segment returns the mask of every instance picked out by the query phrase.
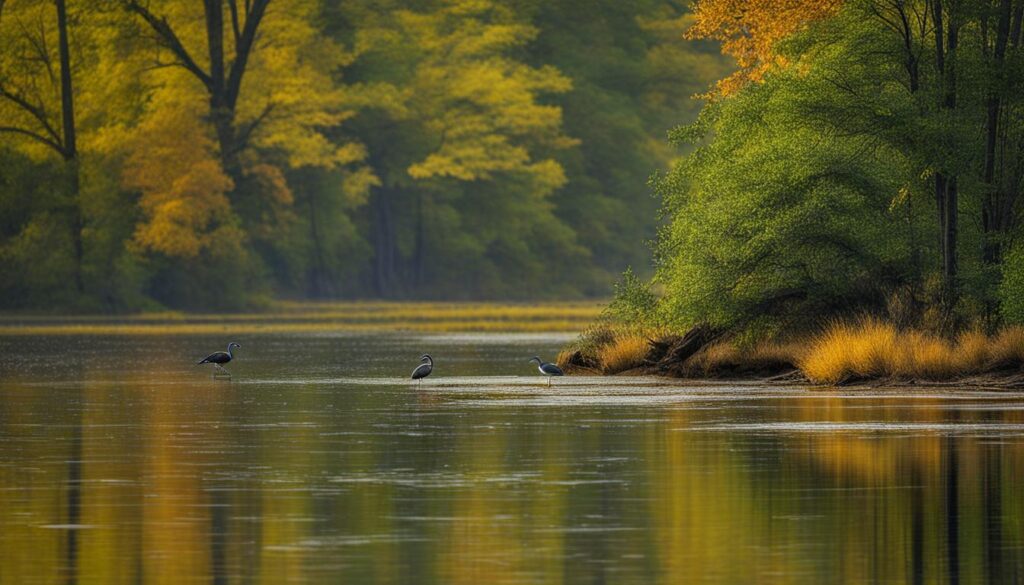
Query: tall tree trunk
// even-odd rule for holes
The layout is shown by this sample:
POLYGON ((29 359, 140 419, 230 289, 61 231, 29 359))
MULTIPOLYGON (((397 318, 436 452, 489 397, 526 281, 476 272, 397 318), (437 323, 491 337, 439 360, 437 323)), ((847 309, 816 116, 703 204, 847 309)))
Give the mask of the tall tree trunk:
POLYGON ((1003 199, 1005 195, 996 174, 996 150, 1002 106, 1001 96, 1004 83, 1003 77, 1006 51, 1011 28, 1012 0, 1001 0, 999 5, 996 38, 992 54, 995 87, 990 89, 986 105, 986 130, 984 180, 988 191, 983 201, 982 222, 985 239, 983 253, 983 260, 990 265, 997 263, 1001 256, 1001 235, 1008 219, 1003 216, 1003 199))
POLYGON ((319 231, 315 201, 315 190, 310 190, 308 197, 308 203, 311 238, 313 243, 315 264, 311 280, 311 291, 314 297, 334 296, 333 280, 328 273, 323 251, 323 247, 319 231))
POLYGON ((69 174, 70 220, 70 228, 73 246, 74 259, 73 278, 77 292, 81 294, 85 290, 83 274, 84 248, 82 239, 83 219, 80 198, 80 180, 72 77, 71 73, 67 14, 65 0, 55 0, 57 15, 59 51, 62 123, 62 153, 69 174))
MULTIPOLYGON (((946 168, 935 173, 934 183, 941 237, 943 290, 943 303, 948 313, 958 302, 958 264, 957 260, 958 246, 958 188, 957 177, 946 168)), ((943 2, 936 0, 932 3, 932 14, 934 29, 936 68, 940 75, 942 86, 942 100, 939 108, 951 116, 955 114, 957 106, 957 91, 955 61, 960 25, 956 16, 956 0, 952 0, 948 22, 944 23, 943 2)))
POLYGON ((204 0, 204 8, 207 42, 207 50, 210 63, 209 86, 210 119, 216 131, 223 169, 234 182, 236 191, 242 179, 242 172, 240 160, 238 156, 237 132, 235 126, 235 113, 234 104, 228 95, 228 91, 224 57, 224 24, 222 0, 204 0))
POLYGON ((947 300, 951 308, 956 303, 957 291, 958 260, 957 255, 958 225, 958 190, 957 179, 954 175, 946 180, 946 191, 944 199, 945 208, 944 219, 944 251, 943 274, 946 285, 947 292, 950 296, 947 300))
POLYGON ((231 27, 234 43, 234 59, 228 64, 225 59, 224 0, 203 0, 209 70, 204 70, 185 47, 166 19, 152 13, 146 5, 138 0, 126 0, 127 9, 141 16, 155 32, 163 45, 173 53, 179 64, 191 73, 206 87, 210 105, 210 120, 216 132, 224 171, 236 182, 234 191, 238 192, 243 176, 240 153, 259 118, 249 127, 239 129, 236 118, 236 109, 247 64, 255 44, 256 35, 271 0, 247 0, 244 4, 244 23, 240 23, 239 10, 236 0, 228 0, 231 16, 231 27))
POLYGON ((424 204, 423 199, 425 196, 421 194, 417 198, 416 235, 414 244, 413 263, 413 285, 419 289, 423 282, 423 278, 425 257, 425 231, 424 204))
POLYGON ((374 263, 373 267, 374 285, 377 295, 385 298, 395 295, 395 252, 393 218, 390 206, 390 196, 388 188, 379 188, 372 202, 372 240, 374 248, 374 263))

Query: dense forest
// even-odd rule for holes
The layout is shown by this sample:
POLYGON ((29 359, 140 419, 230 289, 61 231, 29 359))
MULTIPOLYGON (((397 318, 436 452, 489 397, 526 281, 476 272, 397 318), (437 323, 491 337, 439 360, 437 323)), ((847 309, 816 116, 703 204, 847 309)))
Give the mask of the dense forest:
POLYGON ((578 2, 526 0, 208 0, 0 0, 0 308, 120 312, 161 307, 220 311, 256 306, 270 298, 529 298, 604 295, 625 266, 649 266, 648 241, 655 237, 658 203, 646 181, 654 169, 667 167, 678 154, 664 139, 668 128, 697 118, 700 95, 735 66, 713 43, 684 39, 694 17, 680 2, 651 0, 578 2))
POLYGON ((700 0, 689 38, 718 40, 740 66, 738 71, 719 80, 698 120, 670 132, 674 144, 695 144, 698 148, 654 180, 668 222, 657 239, 657 276, 652 283, 630 275, 620 287, 616 308, 631 321, 682 330, 699 322, 766 335, 812 329, 827 319, 868 313, 902 326, 947 333, 1024 321, 1024 245, 1020 215, 1024 160, 1024 2, 1017 0, 802 0, 744 3, 727 0, 700 0))

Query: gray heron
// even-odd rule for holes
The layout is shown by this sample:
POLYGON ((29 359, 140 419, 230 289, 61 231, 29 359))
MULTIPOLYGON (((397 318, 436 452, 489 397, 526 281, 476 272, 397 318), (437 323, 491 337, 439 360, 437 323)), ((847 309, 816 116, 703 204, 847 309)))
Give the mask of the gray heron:
POLYGON ((416 380, 421 384, 422 379, 428 376, 432 372, 433 364, 431 356, 427 354, 423 354, 420 359, 421 364, 414 369, 411 376, 411 379, 416 380))
POLYGON ((535 356, 528 361, 531 362, 536 361, 538 365, 538 370, 543 374, 548 377, 548 387, 551 383, 551 377, 556 376, 563 376, 564 372, 555 364, 542 361, 540 358, 535 356))
POLYGON ((240 348, 240 344, 234 342, 230 342, 227 347, 227 351, 225 352, 221 351, 215 352, 196 363, 199 365, 210 362, 230 377, 230 373, 223 366, 223 364, 229 363, 233 358, 232 348, 240 348))

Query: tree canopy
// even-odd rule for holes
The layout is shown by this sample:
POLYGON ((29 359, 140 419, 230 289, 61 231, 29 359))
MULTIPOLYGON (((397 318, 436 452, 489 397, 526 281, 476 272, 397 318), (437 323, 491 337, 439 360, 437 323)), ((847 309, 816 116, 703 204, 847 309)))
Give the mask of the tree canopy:
POLYGON ((646 266, 645 242, 654 236, 657 203, 644 184, 648 174, 677 156, 662 140, 667 127, 696 116, 698 95, 731 67, 712 45, 682 39, 694 16, 671 1, 598 2, 586 11, 571 2, 452 0, 403 1, 273 0, 184 2, 180 0, 5 0, 0 15, 0 307, 123 311, 151 307, 220 309, 250 306, 270 297, 521 298, 602 295, 626 265, 646 266))
POLYGON ((991 325, 1020 319, 1019 209, 1024 167, 1021 25, 1024 3, 1014 0, 980 1, 848 0, 841 2, 736 3, 703 0, 697 4, 698 25, 690 35, 726 39, 723 50, 736 55, 742 67, 702 113, 698 122, 672 131, 676 143, 697 143, 698 149, 655 180, 670 221, 658 240, 658 281, 665 293, 653 318, 680 326, 706 320, 719 325, 780 331, 815 325, 832 316, 871 310, 949 332, 971 322, 991 325), (790 16, 782 29, 769 24, 765 30, 744 23, 765 17, 790 16))

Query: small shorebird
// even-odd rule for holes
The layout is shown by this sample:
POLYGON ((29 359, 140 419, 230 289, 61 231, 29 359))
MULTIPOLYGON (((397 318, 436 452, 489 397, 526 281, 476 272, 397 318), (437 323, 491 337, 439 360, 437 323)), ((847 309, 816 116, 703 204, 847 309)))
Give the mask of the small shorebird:
MULTIPOLYGON (((231 362, 233 358, 232 348, 240 348, 240 344, 234 342, 230 342, 227 347, 227 352, 219 351, 213 353, 197 363, 197 365, 208 363, 212 363, 223 372, 230 377, 230 373, 222 365, 231 362)), ((216 377, 216 370, 214 374, 216 377)))
POLYGON ((563 376, 564 372, 556 365, 552 363, 543 362, 540 358, 535 356, 529 360, 531 362, 536 361, 538 365, 538 370, 543 374, 548 377, 548 386, 551 386, 551 377, 556 376, 563 376))
POLYGON ((423 354, 420 359, 422 363, 413 370, 411 377, 411 379, 416 380, 421 384, 422 379, 428 376, 432 372, 433 366, 433 362, 431 356, 427 354, 423 354))

